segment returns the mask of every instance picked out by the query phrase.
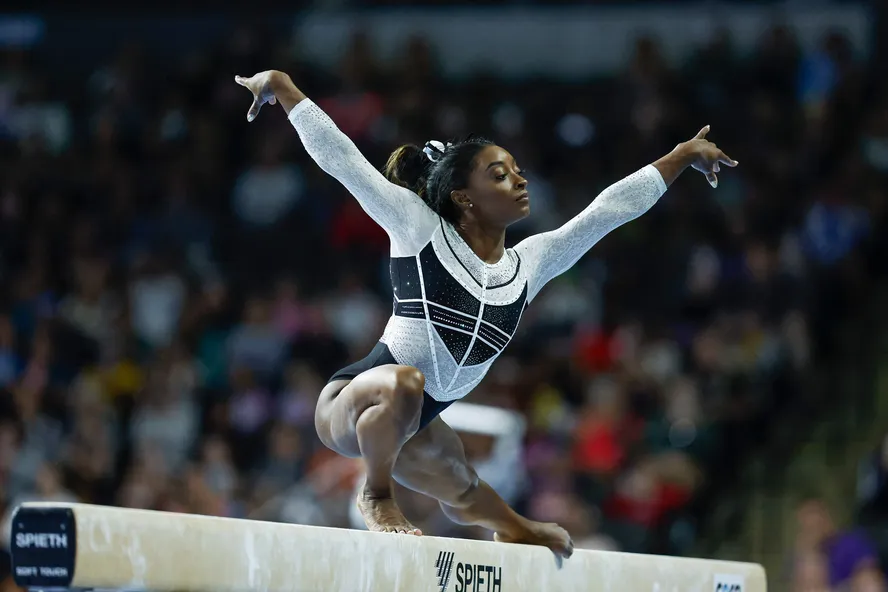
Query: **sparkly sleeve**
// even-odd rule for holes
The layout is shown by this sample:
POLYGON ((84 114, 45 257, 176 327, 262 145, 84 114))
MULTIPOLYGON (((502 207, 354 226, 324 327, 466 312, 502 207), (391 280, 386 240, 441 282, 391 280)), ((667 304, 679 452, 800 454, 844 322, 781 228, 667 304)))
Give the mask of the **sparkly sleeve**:
POLYGON ((414 192, 390 182, 368 162, 355 145, 335 124, 323 110, 310 100, 304 99, 290 111, 288 119, 297 132, 308 154, 324 171, 338 180, 357 200, 366 213, 388 233, 391 243, 393 256, 414 256, 427 243, 437 224, 437 216, 414 192))
POLYGON ((620 226, 640 216, 653 206, 668 187, 658 170, 653 165, 649 165, 604 190, 595 200, 580 213, 558 229, 532 236, 519 243, 515 248, 527 267, 528 287, 528 300, 532 299, 547 282, 569 269, 593 246, 608 233, 620 226))

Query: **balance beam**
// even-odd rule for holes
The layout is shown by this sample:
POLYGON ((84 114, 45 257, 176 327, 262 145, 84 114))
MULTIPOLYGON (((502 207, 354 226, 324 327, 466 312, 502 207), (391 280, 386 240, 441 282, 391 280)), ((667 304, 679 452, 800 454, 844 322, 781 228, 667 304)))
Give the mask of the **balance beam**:
POLYGON ((41 588, 88 588, 199 592, 292 591, 319 592, 405 591, 410 592, 767 592, 764 568, 754 564, 579 550, 563 563, 542 547, 423 536, 400 535, 77 504, 27 503, 18 507, 13 515, 11 549, 14 579, 19 586, 41 588))

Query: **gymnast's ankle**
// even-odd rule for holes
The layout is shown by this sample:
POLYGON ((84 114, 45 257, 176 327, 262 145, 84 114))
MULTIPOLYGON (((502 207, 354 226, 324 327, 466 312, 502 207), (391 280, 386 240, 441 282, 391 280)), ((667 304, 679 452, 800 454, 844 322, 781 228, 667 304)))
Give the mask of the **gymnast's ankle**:
POLYGON ((359 494, 359 501, 367 502, 371 502, 389 500, 393 498, 393 491, 391 485, 373 487, 365 483, 359 494))

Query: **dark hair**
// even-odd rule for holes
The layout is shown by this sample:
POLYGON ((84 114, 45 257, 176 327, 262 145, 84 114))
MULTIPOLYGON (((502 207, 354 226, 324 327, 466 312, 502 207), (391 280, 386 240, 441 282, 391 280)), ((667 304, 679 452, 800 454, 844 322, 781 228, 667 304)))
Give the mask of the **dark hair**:
POLYGON ((427 205, 443 219, 453 225, 458 225, 460 217, 460 210, 450 197, 452 191, 466 188, 478 154, 486 147, 495 144, 491 141, 483 138, 471 137, 463 141, 447 145, 443 152, 433 147, 429 149, 435 153, 437 159, 433 162, 421 148, 414 145, 404 145, 395 150, 389 158, 384 168, 384 175, 389 181, 409 189, 419 195, 427 205))

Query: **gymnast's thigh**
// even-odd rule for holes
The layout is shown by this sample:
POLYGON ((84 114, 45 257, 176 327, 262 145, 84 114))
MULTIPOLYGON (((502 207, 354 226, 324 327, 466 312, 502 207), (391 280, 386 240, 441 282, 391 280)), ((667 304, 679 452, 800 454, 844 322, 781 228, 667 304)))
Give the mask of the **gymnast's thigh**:
POLYGON ((422 403, 424 378, 418 370, 409 366, 393 364, 385 364, 365 370, 353 378, 344 377, 331 380, 322 391, 319 397, 315 414, 315 422, 318 436, 325 445, 341 455, 358 458, 361 454, 357 431, 358 420, 369 407, 380 406, 391 410, 395 418, 403 416, 403 429, 408 435, 416 430, 422 403))

